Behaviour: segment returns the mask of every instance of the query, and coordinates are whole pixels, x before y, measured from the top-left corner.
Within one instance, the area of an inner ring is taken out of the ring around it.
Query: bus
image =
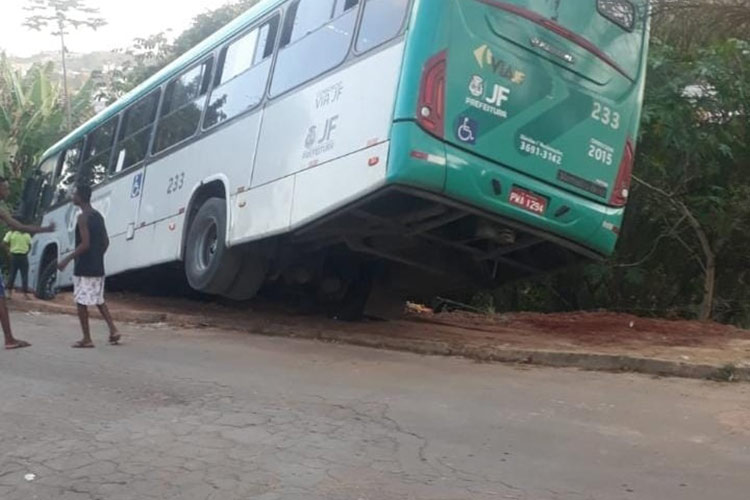
[[[71,270],[58,274],[54,262],[74,250],[76,211],[69,198],[78,182],[94,187],[93,205],[105,216],[112,242],[105,261],[109,276],[166,264],[179,265],[194,290],[236,300],[252,299],[263,286],[293,286],[333,303],[361,305],[373,288],[382,288],[389,297],[491,287],[614,253],[628,198],[644,90],[649,29],[648,0],[264,0],[169,65],[49,149],[24,190],[23,216],[56,226],[56,232],[34,238],[30,274],[43,298],[72,283]]]

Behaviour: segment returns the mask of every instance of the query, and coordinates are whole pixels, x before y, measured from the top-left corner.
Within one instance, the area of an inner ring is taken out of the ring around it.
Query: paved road
[[[750,387],[690,381],[477,364],[457,359],[432,358],[304,341],[252,337],[234,333],[127,327],[129,345],[77,352],[67,347],[78,335],[73,318],[15,315],[15,327],[36,345],[33,350],[0,354],[0,499],[112,500],[133,499],[387,500],[391,499],[666,500],[745,500],[750,497]],[[104,339],[103,325],[97,324],[98,338]]]

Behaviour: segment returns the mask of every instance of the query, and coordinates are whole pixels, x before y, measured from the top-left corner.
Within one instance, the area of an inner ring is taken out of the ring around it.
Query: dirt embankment
[[[484,360],[523,361],[601,369],[632,369],[638,371],[672,374],[672,366],[703,366],[697,373],[711,373],[711,366],[731,378],[736,370],[747,370],[750,379],[750,331],[713,323],[651,319],[605,312],[548,314],[520,313],[489,316],[462,312],[436,314],[423,307],[410,307],[401,320],[386,322],[343,323],[318,316],[297,314],[274,304],[258,302],[242,306],[232,306],[174,298],[158,298],[129,294],[112,294],[109,298],[111,309],[121,321],[170,323],[176,326],[221,328],[259,334],[295,337],[407,350],[429,354],[461,355]],[[62,294],[53,303],[15,301],[15,308],[52,312],[74,313],[70,294]],[[596,360],[587,366],[583,359]]]

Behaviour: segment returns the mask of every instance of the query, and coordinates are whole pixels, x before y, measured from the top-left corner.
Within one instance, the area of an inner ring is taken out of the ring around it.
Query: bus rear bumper
[[[391,184],[406,185],[430,191],[496,216],[568,246],[604,257],[611,255],[615,250],[625,209],[610,207],[587,199],[447,144],[427,134],[413,122],[401,122],[394,126],[388,180]],[[546,207],[542,213],[521,207],[511,202],[511,193],[531,193],[535,199],[544,200]]]

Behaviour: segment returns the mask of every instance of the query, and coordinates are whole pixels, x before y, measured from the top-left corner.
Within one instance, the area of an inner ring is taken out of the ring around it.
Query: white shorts
[[[74,292],[74,299],[77,304],[87,306],[97,306],[105,303],[104,295],[105,285],[105,277],[83,277],[73,276]]]

